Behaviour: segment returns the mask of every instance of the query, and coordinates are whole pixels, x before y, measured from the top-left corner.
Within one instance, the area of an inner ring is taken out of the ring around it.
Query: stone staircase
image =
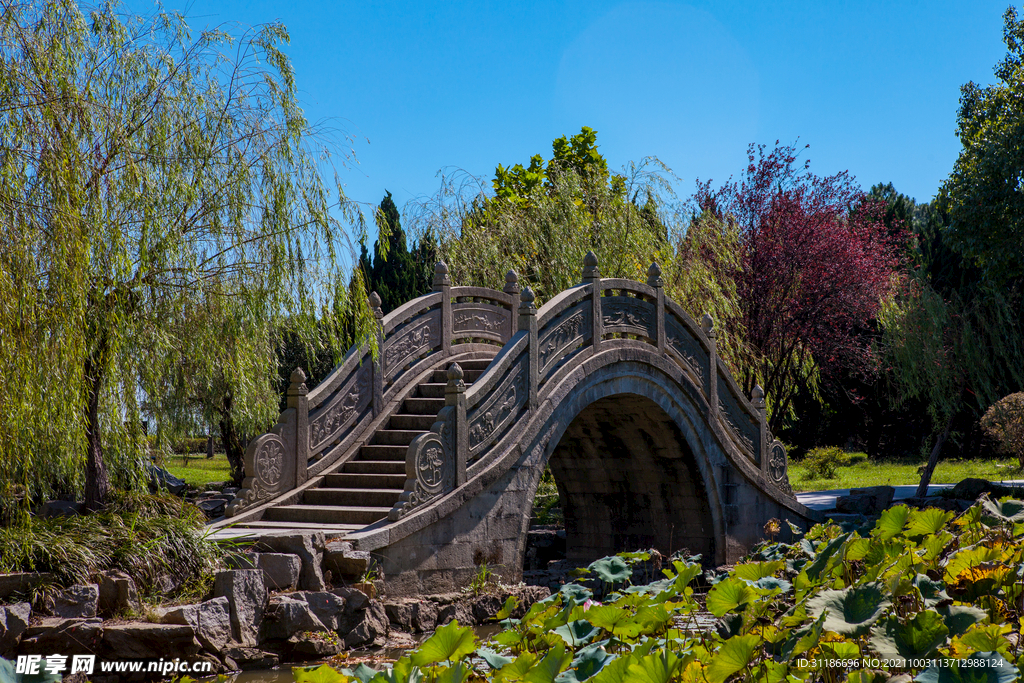
[[[404,490],[406,479],[406,459],[409,444],[418,436],[430,430],[440,409],[445,406],[446,369],[436,369],[426,381],[419,384],[380,428],[359,449],[358,453],[325,475],[317,487],[306,489],[301,503],[268,508],[260,520],[238,525],[247,528],[311,530],[322,530],[338,534],[363,528],[385,518]],[[490,359],[460,361],[467,386],[479,378],[490,363]]]

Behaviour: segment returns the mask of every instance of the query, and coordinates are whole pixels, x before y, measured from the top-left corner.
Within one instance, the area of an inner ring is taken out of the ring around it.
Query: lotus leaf
[[[918,683],[1010,683],[1018,679],[1018,673],[1015,667],[998,653],[994,652],[978,652],[967,658],[968,662],[953,662],[951,666],[931,666],[913,680]]]
[[[884,594],[879,584],[871,583],[838,590],[824,590],[807,601],[807,612],[815,618],[828,610],[824,625],[824,629],[844,635],[861,635],[867,632],[871,625],[880,618],[891,602]]]
[[[755,635],[739,636],[726,640],[714,654],[707,670],[707,680],[711,683],[722,683],[732,675],[746,667],[750,662],[761,641],[759,637]]]
[[[938,648],[945,644],[949,630],[939,613],[931,611],[922,611],[904,623],[894,615],[880,622],[872,630],[871,645],[885,658],[894,658],[898,656],[911,659],[924,658],[933,655]]]

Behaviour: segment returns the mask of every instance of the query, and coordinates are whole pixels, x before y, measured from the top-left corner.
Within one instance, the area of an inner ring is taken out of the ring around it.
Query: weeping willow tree
[[[0,495],[10,516],[15,499],[27,505],[45,496],[82,492],[89,507],[101,506],[115,488],[139,483],[144,452],[139,423],[144,411],[171,424],[194,417],[203,392],[229,391],[234,422],[254,427],[266,424],[276,414],[276,333],[284,319],[313,322],[338,276],[334,250],[342,232],[328,210],[334,200],[320,175],[331,163],[328,153],[332,131],[313,129],[298,107],[292,69],[280,46],[289,38],[280,24],[245,31],[238,39],[219,29],[193,37],[180,14],[133,17],[108,4],[88,12],[72,2],[0,3],[0,380]]]
[[[885,303],[879,316],[883,331],[882,344],[893,396],[898,406],[913,399],[925,402],[934,430],[935,439],[917,491],[918,496],[925,496],[933,472],[957,415],[965,411],[972,411],[979,415],[990,405],[1007,393],[1024,385],[1024,339],[1019,308],[1012,303],[1020,296],[983,283],[950,292],[945,296],[935,289],[926,274],[914,272],[901,295]]]

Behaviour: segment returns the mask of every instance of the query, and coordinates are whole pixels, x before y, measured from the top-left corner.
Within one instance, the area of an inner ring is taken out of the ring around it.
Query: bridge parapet
[[[242,488],[226,509],[228,518],[303,485],[310,477],[323,473],[357,442],[386,405],[408,388],[418,375],[444,358],[480,344],[503,346],[514,333],[520,293],[516,273],[509,272],[503,291],[477,287],[453,287],[445,263],[436,264],[432,292],[404,304],[385,316],[380,309],[381,300],[374,291],[368,300],[376,322],[376,344],[366,342],[353,346],[341,363],[312,391],[307,390],[305,373],[299,368],[292,373],[287,406],[273,429],[250,442],[244,456],[245,476]]]
[[[746,398],[724,363],[718,358],[713,320],[706,314],[700,326],[678,305],[665,297],[660,267],[652,263],[646,284],[627,279],[601,278],[597,257],[590,251],[584,261],[583,282],[555,296],[538,311],[534,306],[534,295],[528,287],[519,295],[518,328],[492,362],[486,372],[467,392],[461,383],[461,370],[456,363],[450,366],[446,402],[430,432],[420,436],[408,447],[406,489],[388,516],[391,521],[400,520],[421,505],[450,492],[487,467],[490,453],[496,455],[504,449],[492,447],[514,437],[515,425],[535,411],[566,375],[579,369],[580,362],[600,352],[603,346],[620,339],[652,346],[676,363],[703,405],[709,423],[720,424],[736,451],[764,472],[766,481],[790,494],[785,448],[767,430],[763,390],[756,386],[751,399]]]

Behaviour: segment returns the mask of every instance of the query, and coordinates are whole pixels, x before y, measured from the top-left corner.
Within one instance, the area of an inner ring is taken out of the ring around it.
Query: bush
[[[845,462],[845,452],[837,446],[815,448],[809,451],[804,460],[804,464],[807,469],[811,479],[819,478],[832,479],[836,477],[837,468]]]
[[[1002,454],[1016,457],[1021,467],[1024,468],[1024,392],[1018,392],[1007,396],[999,400],[988,409],[980,420],[980,425],[985,434],[995,442],[997,450]]]

